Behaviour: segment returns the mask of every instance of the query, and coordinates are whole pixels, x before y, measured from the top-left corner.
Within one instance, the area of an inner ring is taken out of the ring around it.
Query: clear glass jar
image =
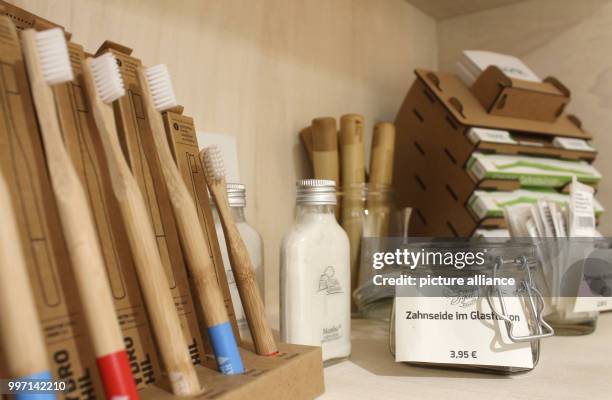
[[[562,336],[578,336],[592,333],[596,328],[599,313],[597,311],[585,312],[576,312],[572,311],[572,303],[567,299],[557,299],[564,303],[551,307],[552,310],[545,316],[546,321],[553,326],[557,335]]]
[[[364,215],[362,236],[371,238],[380,237],[378,238],[387,237],[398,232],[395,215],[396,213],[393,200],[391,187],[387,185],[378,185],[368,184],[366,191],[366,206],[364,211]]]
[[[258,286],[263,300],[265,295],[263,246],[263,242],[261,236],[254,227],[248,223],[245,216],[246,198],[246,190],[244,185],[235,183],[228,183],[227,187],[228,201],[233,218],[241,237],[244,242],[252,262]],[[216,231],[218,238],[231,295],[233,305],[239,329],[241,339],[247,341],[252,341],[245,313],[242,306],[238,290],[231,266],[221,223],[214,201],[211,202]]]
[[[544,278],[547,288],[546,299],[545,318],[555,329],[556,334],[560,336],[578,336],[592,333],[596,328],[599,312],[595,310],[576,312],[575,307],[579,288],[584,279],[584,263],[597,244],[597,239],[572,237],[573,238],[543,238],[538,243],[541,258],[548,264]]]
[[[459,269],[434,266],[420,266],[407,274],[417,277],[427,276],[462,277],[466,278],[477,274],[486,277],[502,277],[515,279],[516,285],[512,287],[503,287],[480,285],[474,286],[446,287],[415,297],[410,296],[417,303],[425,305],[430,298],[436,304],[446,304],[444,310],[454,315],[458,308],[466,313],[481,312],[483,316],[489,311],[499,323],[484,323],[477,318],[469,328],[459,326],[446,330],[449,335],[460,337],[465,349],[479,348],[478,353],[491,347],[492,353],[487,364],[478,364],[478,361],[470,362],[461,361],[435,362],[412,361],[406,363],[423,366],[471,370],[504,374],[512,374],[531,370],[537,366],[540,355],[540,339],[554,335],[554,329],[543,320],[544,299],[536,286],[538,267],[533,256],[513,254],[515,249],[498,249],[507,256],[494,255],[484,266]],[[532,367],[504,365],[507,359],[500,359],[497,365],[498,355],[516,345],[529,346]],[[406,342],[417,343],[421,351],[434,353],[441,347],[445,346],[447,342],[432,342],[432,338],[424,338],[434,333],[424,330],[420,337],[409,337]],[[396,353],[396,334],[395,305],[394,301],[389,324],[389,347],[392,354]],[[483,337],[472,329],[482,329],[485,324],[490,331],[486,341],[479,342]],[[506,343],[499,339],[502,335],[501,330],[505,330]],[[516,321],[520,321],[524,317],[522,329]],[[443,297],[436,297],[434,293],[443,293]],[[398,290],[398,297],[403,295]]]
[[[350,249],[350,268],[351,282],[350,289],[351,293],[357,288],[359,280],[360,250],[363,231],[365,205],[366,205],[366,184],[355,184],[350,186],[345,186],[337,193],[340,205],[340,224],[348,236]],[[351,298],[351,308],[353,313],[357,312],[357,307]]]
[[[349,357],[351,351],[350,332],[350,289],[349,244],[347,235],[337,222],[335,215],[336,196],[335,181],[308,179],[298,181],[295,221],[283,238],[280,255],[280,316],[281,340],[288,343],[318,346],[322,347],[323,362]]]
[[[374,272],[369,261],[368,255],[364,255],[364,251],[368,253],[384,247],[385,240],[389,237],[398,233],[398,223],[397,212],[394,206],[391,187],[387,185],[377,185],[369,184],[361,189],[363,205],[361,218],[351,215],[355,223],[359,223],[359,253],[357,257],[357,267],[356,286],[353,292],[353,301],[356,307],[356,312],[360,317],[386,320],[389,316],[393,300],[394,292],[371,284],[371,280]]]

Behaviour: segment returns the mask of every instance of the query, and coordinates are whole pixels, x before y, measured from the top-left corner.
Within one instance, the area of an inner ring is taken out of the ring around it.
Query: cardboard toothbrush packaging
[[[227,278],[223,263],[214,221],[203,169],[199,155],[199,150],[194,122],[192,118],[183,114],[183,106],[178,106],[162,113],[170,148],[184,180],[195,202],[198,212],[199,221],[208,240],[207,244],[210,256],[217,273],[217,280],[223,292],[225,302],[236,339],[240,338],[235,316]],[[206,330],[202,325],[201,329],[205,334]]]
[[[136,71],[141,65],[140,60],[131,56],[132,50],[126,47],[106,40],[98,50],[96,56],[109,51],[116,57],[126,90],[126,95],[114,103],[115,116],[120,142],[124,150],[126,158],[147,204],[162,261],[170,283],[170,287],[194,364],[203,363],[203,347],[202,336],[198,325],[193,298],[188,282],[187,271],[179,240],[177,228],[170,202],[169,194],[163,179],[161,168],[142,101],[141,89],[138,82]]]
[[[102,391],[91,343],[88,338],[87,329],[61,228],[60,221],[46,167],[44,150],[38,128],[16,28],[11,18],[1,15],[0,20],[0,127],[0,167],[11,192],[11,198],[19,228],[20,239],[46,342],[49,362],[54,378],[66,380],[68,389],[64,396],[76,399],[89,398]],[[28,27],[37,26],[36,20],[23,17],[15,21]],[[12,10],[4,8],[3,14],[16,15]]]
[[[147,384],[163,381],[162,375],[153,340],[153,333],[148,320],[145,306],[138,282],[126,232],[117,201],[114,196],[111,181],[101,140],[88,104],[82,73],[82,66],[85,56],[82,46],[74,43],[68,43],[70,59],[75,78],[72,82],[54,87],[54,95],[58,110],[59,121],[66,147],[87,194],[103,256],[119,322],[121,327],[133,374],[139,388]]]

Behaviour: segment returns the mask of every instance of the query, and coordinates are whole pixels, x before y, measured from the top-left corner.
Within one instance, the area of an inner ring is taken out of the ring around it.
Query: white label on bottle
[[[533,368],[533,356],[530,342],[515,343],[510,340],[504,323],[493,314],[485,296],[469,296],[429,297],[396,297],[395,331],[396,362],[415,362]],[[529,335],[529,329],[520,298],[516,297],[505,297],[506,312],[514,322],[513,334],[517,336]],[[499,308],[499,302],[494,299],[496,307]]]
[[[322,344],[338,340],[344,337],[343,316],[345,293],[339,278],[336,273],[336,268],[332,265],[323,267],[320,273],[317,284],[316,292],[322,301],[323,306],[322,313],[316,316],[320,319],[320,336]]]
[[[341,339],[343,335],[343,331],[342,324],[338,323],[327,327],[322,327],[322,336],[321,343],[330,342],[336,340]]]

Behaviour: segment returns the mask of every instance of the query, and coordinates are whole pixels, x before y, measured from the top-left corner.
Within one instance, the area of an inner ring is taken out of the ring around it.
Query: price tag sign
[[[526,368],[534,368],[531,342],[514,343],[508,337],[504,322],[492,312],[485,296],[469,295],[464,294],[460,295],[449,294],[444,297],[396,297],[395,324],[396,362],[414,362],[492,366]],[[508,296],[504,299],[508,316],[512,319],[515,325],[515,334],[520,335],[530,334],[521,298]],[[495,308],[500,309],[496,298]]]

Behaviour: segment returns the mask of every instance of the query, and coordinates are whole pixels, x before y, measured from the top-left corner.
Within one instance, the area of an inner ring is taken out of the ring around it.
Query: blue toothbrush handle
[[[48,392],[26,391],[21,391],[15,394],[15,400],[55,400],[57,396],[53,393]],[[15,379],[15,380],[28,381],[53,381],[53,375],[48,371],[44,371],[35,373]]]
[[[220,372],[227,375],[240,374],[244,373],[244,369],[236,341],[231,326],[229,322],[225,322],[208,328],[208,332]]]

